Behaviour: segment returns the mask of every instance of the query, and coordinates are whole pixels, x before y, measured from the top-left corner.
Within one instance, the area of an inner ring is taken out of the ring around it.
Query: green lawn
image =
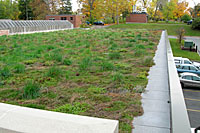
[[[148,29],[153,30],[158,29],[162,30],[166,29],[167,30],[169,35],[177,35],[176,30],[182,27],[184,27],[184,28],[186,31],[185,35],[188,36],[200,36],[200,30],[192,30],[190,25],[182,24],[158,24],[152,23],[149,23],[145,24],[125,24],[113,25],[107,28],[120,28],[125,29],[123,28],[138,29]]]
[[[147,77],[149,69],[153,64],[153,57],[159,41],[161,32],[157,31],[139,30],[100,29],[96,30],[77,30],[71,30],[55,32],[7,36],[0,36],[0,102],[2,102],[29,107],[49,110],[67,113],[120,120],[120,132],[131,132],[132,122],[133,118],[142,114],[143,110],[141,106],[141,95],[148,81]]]
[[[170,39],[169,38],[172,49],[174,58],[175,57],[182,57],[187,58],[193,61],[200,61],[200,57],[196,52],[192,52],[184,50],[181,50],[180,46],[181,48],[181,46],[177,41],[176,39]]]

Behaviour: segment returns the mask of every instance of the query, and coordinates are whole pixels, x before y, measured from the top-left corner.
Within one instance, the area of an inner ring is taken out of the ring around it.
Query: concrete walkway
[[[146,90],[142,95],[142,105],[144,110],[144,114],[142,116],[134,118],[133,123],[134,129],[131,131],[134,133],[170,133],[170,104],[168,103],[169,99],[169,93],[168,78],[167,57],[166,52],[165,37],[164,32],[166,31],[163,31],[161,39],[157,49],[156,54],[154,58],[155,64],[150,70],[149,75],[149,79],[148,84],[146,88]]]

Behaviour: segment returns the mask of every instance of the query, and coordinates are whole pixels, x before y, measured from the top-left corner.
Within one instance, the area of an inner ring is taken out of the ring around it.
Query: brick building
[[[46,20],[67,20],[71,22],[74,26],[74,28],[81,27],[79,26],[83,23],[81,22],[82,16],[78,15],[67,15],[63,14],[65,15],[48,15],[46,16]]]
[[[9,30],[0,30],[0,36],[3,35],[8,35],[9,34]]]
[[[126,18],[126,23],[147,23],[147,14],[144,12],[134,12],[132,13],[128,16]]]

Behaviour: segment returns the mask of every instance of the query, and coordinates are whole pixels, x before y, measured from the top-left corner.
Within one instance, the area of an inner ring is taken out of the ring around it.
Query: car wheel
[[[184,84],[182,82],[181,84],[182,88],[184,88]]]

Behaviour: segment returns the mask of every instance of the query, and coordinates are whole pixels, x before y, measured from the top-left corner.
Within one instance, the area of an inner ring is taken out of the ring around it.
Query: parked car
[[[192,24],[193,20],[189,20],[188,22],[187,20],[187,25],[188,25]]]
[[[200,75],[200,70],[193,65],[189,64],[182,64],[180,65],[176,65],[177,70],[179,74],[184,72],[188,72],[193,73]]]
[[[90,25],[90,22],[88,21],[86,21],[86,24]]]
[[[200,88],[200,78],[197,74],[191,73],[182,73],[180,76],[180,82],[182,87],[196,87]]]
[[[174,57],[174,61],[176,65],[186,64],[190,64],[193,65],[199,69],[200,69],[200,63],[196,62],[193,62],[191,61],[187,58],[178,57]]]
[[[97,21],[92,24],[99,25],[104,25],[105,23],[101,21]]]

